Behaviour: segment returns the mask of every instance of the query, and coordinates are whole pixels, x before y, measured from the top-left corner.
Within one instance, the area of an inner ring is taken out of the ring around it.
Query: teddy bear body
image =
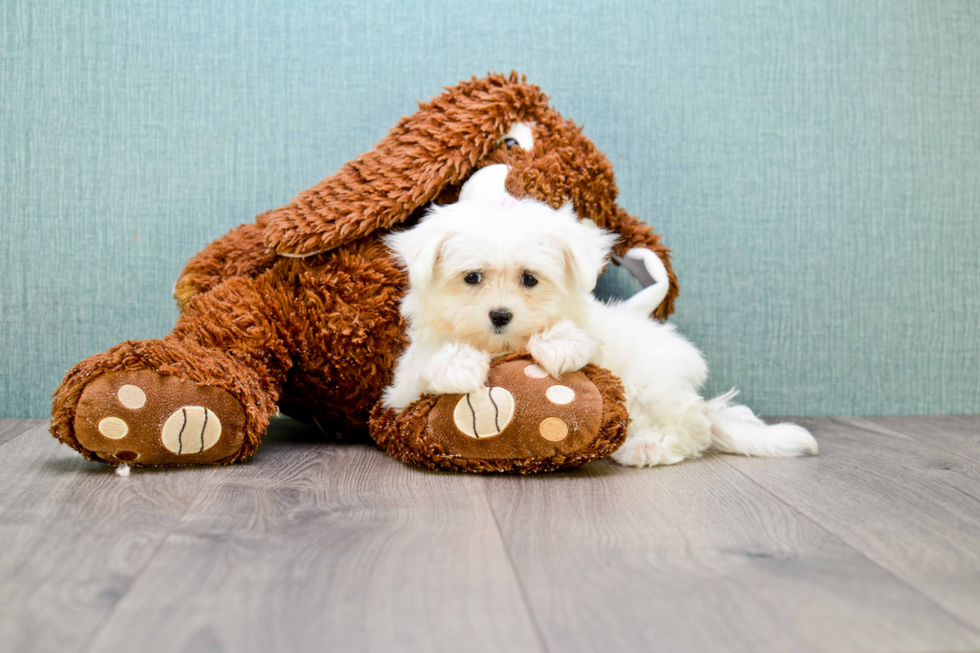
[[[300,259],[279,257],[266,271],[251,278],[232,277],[188,301],[173,335],[212,348],[225,348],[228,333],[250,332],[248,350],[254,358],[246,363],[262,366],[282,384],[277,401],[285,414],[309,418],[318,425],[338,431],[366,428],[369,414],[389,381],[398,357],[405,346],[405,326],[398,307],[408,280],[378,237],[368,237],[320,255]],[[213,310],[217,302],[227,306],[227,314]],[[240,338],[235,343],[236,351],[243,351]],[[256,310],[240,311],[243,305]]]

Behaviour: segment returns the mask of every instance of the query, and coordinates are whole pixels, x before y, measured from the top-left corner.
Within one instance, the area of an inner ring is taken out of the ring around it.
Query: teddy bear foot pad
[[[495,367],[491,373],[492,385],[483,390],[465,395],[448,395],[440,398],[428,416],[428,429],[433,433],[439,433],[442,445],[448,453],[468,458],[499,459],[543,458],[576,452],[591,443],[599,431],[602,414],[602,399],[598,390],[581,372],[568,373],[558,380],[552,378],[533,361],[519,360]]]
[[[623,404],[621,384],[608,373],[593,366],[555,379],[549,376],[524,353],[495,360],[488,379],[488,387],[466,395],[447,395],[423,398],[400,414],[380,407],[374,411],[371,422],[372,437],[388,452],[406,462],[433,468],[459,471],[535,473],[577,466],[610,455],[623,441],[628,421]]]
[[[85,386],[78,405],[75,418],[75,433],[79,443],[106,462],[131,465],[207,464],[230,458],[239,452],[242,447],[245,417],[241,404],[224,390],[148,370],[106,373]]]

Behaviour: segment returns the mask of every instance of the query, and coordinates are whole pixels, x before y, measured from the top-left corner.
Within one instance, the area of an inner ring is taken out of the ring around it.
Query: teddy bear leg
[[[513,472],[527,474],[580,466],[587,462],[609,456],[624,442],[629,422],[622,386],[619,380],[606,370],[590,364],[580,371],[566,374],[558,381],[550,377],[525,353],[496,359],[493,363],[485,390],[464,395],[427,396],[410,405],[401,414],[380,405],[373,411],[370,426],[372,437],[389,453],[405,462],[437,469],[472,472]]]
[[[255,451],[275,409],[289,363],[288,349],[267,317],[274,294],[262,295],[256,279],[232,279],[210,292],[199,296],[188,306],[172,333],[164,339],[126,342],[75,365],[54,395],[52,434],[91,460],[140,466],[227,463],[244,460]]]

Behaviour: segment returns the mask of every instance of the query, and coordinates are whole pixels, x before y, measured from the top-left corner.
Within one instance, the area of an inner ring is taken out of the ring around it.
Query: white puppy
[[[388,236],[388,243],[408,271],[411,287],[402,302],[402,312],[409,324],[410,344],[399,361],[393,383],[383,394],[386,405],[401,410],[424,394],[470,393],[485,386],[491,357],[524,349],[554,378],[592,362],[615,373],[624,383],[627,409],[632,419],[626,441],[612,457],[622,464],[638,466],[675,463],[708,449],[759,456],[793,456],[817,452],[816,442],[806,430],[793,424],[766,425],[746,407],[730,403],[734,391],[707,402],[698,394],[707,376],[707,366],[700,352],[671,326],[650,319],[650,297],[664,297],[666,274],[658,260],[645,262],[658,283],[625,302],[606,304],[591,295],[616,236],[578,221],[569,205],[557,211],[542,203],[523,199],[504,208],[471,200],[436,208],[415,228]]]

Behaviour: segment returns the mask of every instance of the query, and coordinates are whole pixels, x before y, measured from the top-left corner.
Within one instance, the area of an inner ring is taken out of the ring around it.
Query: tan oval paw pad
[[[542,379],[548,376],[547,372],[542,368],[536,364],[528,364],[524,369],[524,373],[527,377],[535,379]]]
[[[570,387],[563,385],[553,385],[548,388],[545,394],[548,400],[552,403],[558,405],[563,405],[571,403],[575,398],[575,392]]]
[[[111,439],[122,439],[129,433],[129,425],[123,420],[117,417],[106,417],[99,422],[98,427],[99,432],[104,436]]]
[[[126,408],[133,410],[142,408],[145,404],[147,398],[145,392],[137,385],[127,384],[120,387],[117,393],[117,396],[121,404]]]

